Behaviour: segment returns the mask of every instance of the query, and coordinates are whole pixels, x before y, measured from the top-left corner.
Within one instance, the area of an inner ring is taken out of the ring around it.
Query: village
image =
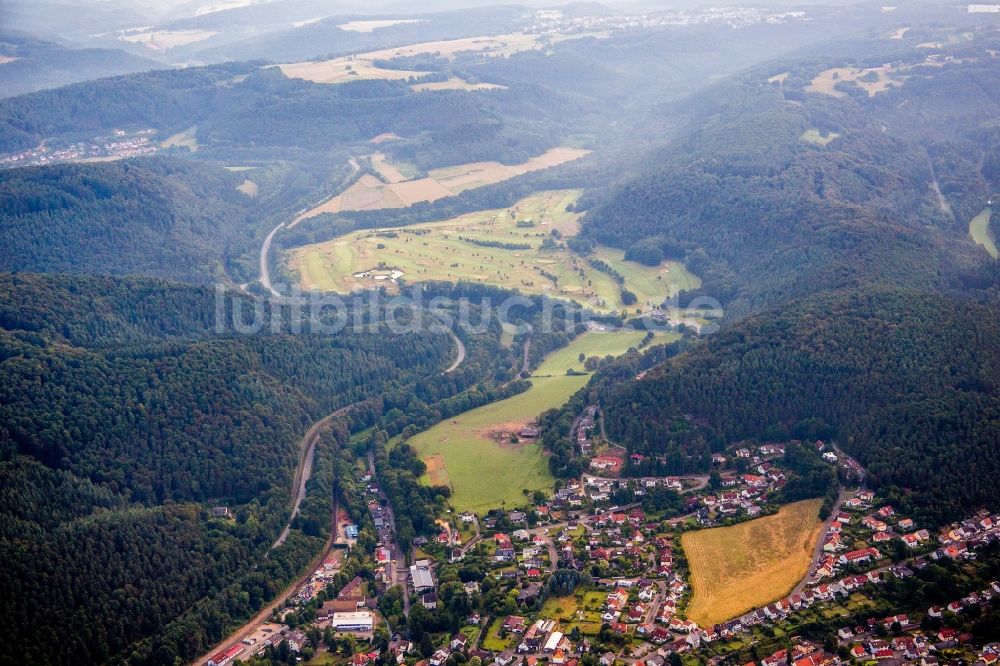
[[[117,129],[111,135],[94,137],[61,147],[50,147],[43,144],[35,148],[0,157],[0,168],[4,168],[45,165],[66,162],[115,159],[155,154],[159,149],[158,143],[152,140],[157,130],[147,129],[132,131]]]
[[[833,446],[814,443],[822,459],[859,484],[855,490],[844,490],[826,520],[806,578],[788,595],[719,623],[701,627],[686,616],[692,593],[680,536],[683,532],[751,520],[772,513],[790,472],[782,467],[785,443],[739,443],[714,457],[710,476],[621,477],[622,469],[644,461],[603,445],[590,459],[590,472],[561,484],[554,493],[516,508],[493,509],[483,514],[447,513],[436,536],[419,536],[405,555],[396,542],[393,510],[370,468],[363,476],[368,512],[360,529],[373,531],[375,545],[370,552],[358,553],[359,525],[340,515],[336,546],[303,584],[251,632],[207,661],[208,666],[223,666],[284,649],[303,663],[395,664],[413,666],[452,666],[469,661],[500,666],[659,666],[682,663],[721,663],[750,648],[761,666],[815,666],[872,661],[933,666],[959,653],[966,663],[994,664],[1000,652],[998,644],[972,646],[970,635],[957,632],[957,617],[990,605],[1000,592],[1000,582],[988,581],[975,590],[916,613],[875,614],[882,589],[940,562],[972,562],[978,550],[1000,541],[1000,516],[982,512],[937,531],[917,524],[863,486],[864,469]],[[785,646],[768,653],[761,650],[807,613],[824,618],[837,637],[833,643],[789,634]],[[590,405],[573,426],[581,448],[591,455],[600,411]],[[870,605],[874,613],[859,623],[838,623],[837,618]],[[352,551],[357,562],[348,579],[341,567]],[[426,629],[415,639],[413,617],[424,618]]]

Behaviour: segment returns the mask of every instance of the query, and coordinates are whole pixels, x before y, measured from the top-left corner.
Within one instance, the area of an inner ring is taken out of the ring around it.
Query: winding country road
[[[273,297],[280,297],[281,293],[274,289],[270,278],[268,257],[273,239],[277,232],[286,226],[286,222],[281,222],[269,232],[262,244],[259,256],[259,280],[262,285]],[[340,182],[334,190],[338,192],[345,187],[357,174],[360,169],[360,164],[351,156],[349,163],[351,170]],[[309,209],[302,209],[295,216],[302,213]],[[322,200],[325,201],[335,195],[330,195]]]
[[[311,476],[316,444],[322,431],[329,425],[330,421],[345,412],[350,406],[339,409],[327,415],[314,423],[302,438],[300,446],[300,458],[292,486],[294,495],[291,513],[289,519],[277,540],[272,545],[272,549],[282,545],[287,538],[294,520],[298,514],[302,502],[306,494],[306,484]]]
[[[466,349],[463,343],[454,332],[449,329],[448,333],[452,339],[456,347],[456,358],[453,362],[442,374],[448,374],[457,369],[464,360],[466,356]]]
[[[272,229],[266,237],[260,249],[260,282],[270,293],[273,297],[279,297],[281,294],[274,289],[270,279],[268,257],[273,238],[278,231],[286,226],[283,221]]]

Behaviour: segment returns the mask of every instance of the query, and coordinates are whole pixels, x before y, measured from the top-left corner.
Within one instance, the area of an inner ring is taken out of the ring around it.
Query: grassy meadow
[[[688,611],[688,617],[702,626],[712,625],[783,597],[807,574],[814,547],[821,532],[822,522],[817,518],[822,499],[811,499],[783,506],[778,513],[732,526],[689,532],[682,535],[682,546],[689,562],[693,595]]]
[[[289,267],[300,274],[303,288],[344,293],[373,287],[385,271],[398,268],[408,282],[437,280],[481,282],[533,294],[542,294],[574,301],[602,312],[623,310],[620,287],[611,276],[594,268],[588,261],[565,248],[543,250],[542,243],[555,229],[563,239],[577,234],[580,215],[566,210],[580,195],[579,189],[537,192],[507,209],[472,212],[449,220],[392,229],[358,231],[332,240],[295,249],[289,259]],[[639,298],[635,307],[647,308],[682,290],[699,286],[699,280],[678,262],[665,262],[656,268],[625,260],[623,250],[599,246],[590,257],[607,263],[624,278],[626,287]],[[440,174],[442,182],[455,181],[459,174]],[[484,247],[483,243],[503,244],[507,247]]]
[[[1000,252],[996,244],[996,238],[994,233],[990,226],[992,211],[988,207],[970,221],[969,229],[969,233],[974,242],[980,245],[995,259],[1000,258]]]
[[[425,482],[450,485],[454,491],[450,503],[458,511],[481,511],[500,506],[503,501],[508,505],[520,504],[524,499],[523,490],[550,490],[554,481],[540,445],[535,443],[511,443],[505,435],[518,430],[546,410],[560,406],[590,379],[587,375],[565,375],[567,368],[580,368],[579,353],[622,354],[641,340],[643,332],[622,331],[610,333],[589,332],[579,336],[565,348],[552,354],[537,371],[530,389],[515,396],[474,409],[442,422],[408,440],[428,466]]]
[[[824,147],[841,135],[835,132],[822,133],[816,129],[812,128],[806,130],[800,136],[800,140],[822,146]]]

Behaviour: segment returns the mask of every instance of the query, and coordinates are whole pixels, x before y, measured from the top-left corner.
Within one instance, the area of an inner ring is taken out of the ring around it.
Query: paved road
[[[460,364],[464,361],[466,354],[466,349],[463,343],[454,332],[449,329],[448,333],[451,337],[456,347],[456,358],[454,361],[442,374],[446,374],[450,373],[459,367]]]
[[[824,555],[823,546],[825,540],[824,538],[840,510],[843,503],[847,498],[848,494],[853,494],[842,487],[827,519],[822,526],[820,536],[813,550],[813,554],[811,559],[805,576],[793,589],[788,596],[799,595],[803,592],[814,569]]]
[[[859,476],[859,485],[856,491],[849,491],[842,487],[828,517],[823,526],[820,538],[815,546],[806,576],[795,586],[789,596],[801,594],[804,589],[814,569],[824,554],[822,549],[825,536],[849,495],[853,496],[857,492],[859,492],[865,488],[865,481],[866,471],[858,462]],[[850,458],[834,443],[833,448],[839,458]]]
[[[380,483],[378,483],[379,495],[385,506],[385,518],[389,530],[393,537],[392,541],[388,546],[390,554],[389,572],[391,576],[391,585],[401,585],[403,590],[404,615],[408,617],[410,609],[410,597],[408,587],[408,571],[405,554],[396,538],[396,525],[395,516],[392,504]],[[374,456],[373,452],[369,451],[367,456],[369,469],[375,471]]]
[[[302,439],[300,445],[300,459],[293,483],[294,497],[290,517],[284,528],[271,548],[275,548],[284,543],[290,531],[292,523],[299,512],[300,507],[306,493],[306,485],[311,475],[312,468],[315,455],[315,447],[321,433],[330,423],[332,419],[342,414],[347,410],[349,406],[334,411],[316,422],[311,426]]]
[[[277,297],[281,295],[273,286],[270,279],[268,257],[273,238],[277,232],[285,226],[284,221],[272,229],[266,237],[260,249],[260,282],[273,296]]]
[[[264,288],[267,289],[272,296],[277,297],[282,296],[273,286],[270,278],[268,257],[273,239],[277,232],[287,225],[284,221],[273,228],[265,238],[260,250],[259,261],[259,280]],[[351,156],[349,163],[351,167],[351,171],[341,181],[335,189],[338,191],[344,187],[357,173],[360,167],[357,161]],[[307,210],[303,208],[296,216]]]

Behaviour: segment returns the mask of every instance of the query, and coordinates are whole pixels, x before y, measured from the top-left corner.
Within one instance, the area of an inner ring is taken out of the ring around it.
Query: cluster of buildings
[[[74,143],[62,148],[50,148],[44,145],[0,158],[0,168],[35,166],[90,159],[132,157],[157,153],[158,145],[151,140],[156,131],[152,129],[144,129],[136,132],[127,132],[123,130],[115,130],[111,136],[94,138],[87,141]]]
[[[861,661],[874,660],[881,662],[918,663],[924,666],[937,666],[938,660],[934,653],[970,641],[972,636],[960,634],[955,628],[943,627],[937,630],[925,631],[905,613],[882,618],[869,618],[863,626],[839,628],[837,635],[840,644],[848,648],[851,658]],[[987,588],[970,594],[943,607],[933,606],[928,609],[927,616],[933,618],[942,618],[945,612],[957,614],[969,607],[987,605],[1000,594],[1000,583],[992,582]],[[993,664],[1000,655],[1000,643],[989,643],[979,651],[979,664]],[[893,637],[884,637],[887,632],[896,633]]]
[[[763,23],[777,23],[804,19],[804,12],[779,12],[767,9],[735,7],[707,7],[705,8],[677,9],[637,14],[618,15],[614,14],[608,15],[598,14],[582,16],[568,16],[559,10],[539,10],[534,13],[532,24],[524,30],[529,33],[552,33],[567,34],[586,33],[599,35],[613,30],[635,30],[661,27],[719,23],[738,28]]]
[[[622,490],[629,491],[632,499],[639,500],[645,496],[649,490],[657,488],[668,488],[680,492],[683,488],[683,482],[677,477],[654,477],[617,479],[584,474],[582,478],[582,485],[587,498],[594,504],[610,502],[615,493]]]

